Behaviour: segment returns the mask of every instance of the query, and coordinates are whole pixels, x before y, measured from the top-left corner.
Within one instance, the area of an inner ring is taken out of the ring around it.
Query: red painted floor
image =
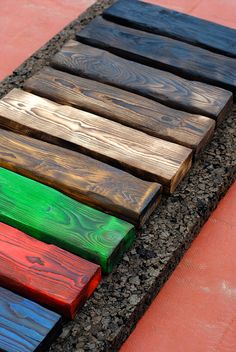
[[[120,352],[236,352],[236,347],[236,228],[235,216],[236,212],[236,183],[235,183],[203,228],[199,235],[174,272],[122,348]]]
[[[170,278],[138,324],[134,331],[119,352],[236,352],[236,182],[220,203]],[[236,29],[236,0],[146,0],[152,3],[161,5],[231,27]]]
[[[175,10],[190,14],[197,17],[203,18],[210,21],[216,22],[220,24],[234,28],[236,27],[236,0],[142,0],[144,1],[174,9]]]
[[[95,0],[0,0],[0,41],[1,45],[0,64],[0,80],[7,76],[31,55],[48,41],[54,35],[70,22],[81,14],[87,8],[95,2]]]

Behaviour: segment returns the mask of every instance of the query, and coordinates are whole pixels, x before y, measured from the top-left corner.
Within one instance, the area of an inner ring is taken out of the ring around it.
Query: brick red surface
[[[96,1],[94,0],[0,0],[0,41],[1,45],[0,62],[0,80],[4,78],[9,74],[31,55],[48,41],[53,36],[69,23],[77,17],[91,5]]]
[[[211,21],[234,28],[236,27],[236,0],[142,0],[150,3],[159,5],[163,6],[179,11],[190,14],[197,17],[203,18],[207,20]]]
[[[121,352],[209,352],[236,352],[236,346],[236,232],[235,216],[236,212],[236,182],[203,228],[199,235],[174,272],[122,348]]]

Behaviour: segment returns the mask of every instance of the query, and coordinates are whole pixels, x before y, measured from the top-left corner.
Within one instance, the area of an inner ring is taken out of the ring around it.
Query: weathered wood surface
[[[192,113],[200,114],[221,120],[228,112],[232,107],[232,93],[217,87],[194,81],[190,81],[168,72],[159,70],[154,68],[121,58],[109,52],[96,48],[94,48],[78,42],[70,40],[64,46],[54,57],[51,64],[56,68],[76,75],[85,77],[105,83],[148,97],[173,108],[183,110]]]
[[[25,136],[4,130],[0,130],[0,166],[21,174],[59,190],[81,202],[121,218],[137,225],[142,225],[157,205],[161,196],[161,187],[159,184],[147,182],[135,177],[130,174],[82,154]]]
[[[136,129],[140,130],[156,137],[170,141],[191,148],[197,154],[202,150],[210,139],[213,133],[215,124],[213,120],[203,116],[195,115],[172,109],[159,103],[154,101],[117,88],[84,78],[76,76],[47,67],[43,69],[25,82],[24,89],[32,93],[55,101],[59,103],[74,106],[110,119]]]
[[[131,0],[120,0],[104,11],[103,16],[113,21],[135,28],[145,31],[158,34],[180,40],[197,46],[202,47],[221,54],[232,57],[236,57],[236,30],[211,22],[159,6],[146,3],[141,1]]]
[[[58,314],[51,311],[2,287],[0,287],[0,351],[5,352],[41,352],[47,347],[51,340],[57,336],[61,329],[61,318]]]
[[[0,200],[0,221],[6,223],[23,231],[29,235],[49,244],[54,244],[66,250],[98,264],[100,264],[104,272],[110,272],[125,252],[133,242],[135,233],[133,225],[80,203],[49,187],[3,168],[0,167],[0,183],[1,187]],[[81,264],[81,274],[87,271],[79,257],[73,257],[74,266],[80,275],[79,268]],[[86,264],[91,273],[97,271],[98,267],[93,265]],[[62,291],[62,286],[60,281],[60,288]],[[60,251],[56,251],[58,256]]]
[[[223,56],[212,52],[177,40],[119,25],[103,19],[102,17],[97,17],[92,21],[81,31],[77,34],[77,38],[82,42],[89,45],[93,45],[138,62],[175,73],[189,79],[195,80],[218,86],[236,93],[236,59]]]
[[[104,118],[69,106],[64,106],[21,90],[15,88],[0,101],[0,123],[3,127],[20,132],[23,134],[30,134],[53,143],[83,151],[99,159],[119,166],[124,169],[131,171],[135,174],[147,180],[161,183],[167,191],[173,192],[178,184],[191,167],[192,151],[188,148],[150,136],[140,131],[135,130]]]
[[[74,318],[77,311],[92,293],[99,283],[101,278],[101,270],[99,266],[55,246],[44,243],[27,235],[24,233],[4,224],[0,223],[0,281],[2,286],[48,307],[69,318]]]

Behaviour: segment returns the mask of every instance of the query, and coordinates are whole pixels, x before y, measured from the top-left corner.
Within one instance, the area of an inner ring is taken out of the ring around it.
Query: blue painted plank
[[[33,352],[40,351],[50,343],[53,337],[57,335],[60,331],[61,323],[61,316],[41,306],[10,291],[0,287],[0,351],[5,352]]]

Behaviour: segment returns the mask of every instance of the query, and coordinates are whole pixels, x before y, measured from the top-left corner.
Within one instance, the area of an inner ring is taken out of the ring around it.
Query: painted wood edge
[[[57,338],[62,331],[63,317],[57,313],[44,307],[38,303],[24,296],[10,290],[0,285],[0,291],[2,290],[4,291],[11,296],[12,296],[11,300],[17,299],[17,298],[21,301],[17,303],[25,308],[26,306],[21,300],[25,301],[30,305],[28,308],[30,311],[35,308],[42,309],[42,310],[47,309],[48,313],[53,314],[56,320],[52,328],[48,330],[48,334],[44,337],[34,350],[34,352],[40,352],[44,351],[49,348],[54,339]],[[5,352],[9,352],[5,349],[1,349],[1,351]],[[0,321],[1,319],[1,312],[0,314]],[[25,319],[25,316],[22,317]],[[1,302],[1,298],[0,296],[0,300]],[[2,327],[4,328],[4,324]]]
[[[196,149],[197,150],[193,150],[193,161],[194,159],[199,157],[206,147],[210,142],[213,137],[215,131],[216,125],[215,121],[212,118],[212,123],[207,132],[204,136],[201,141],[198,145]]]
[[[60,319],[54,326],[50,331],[49,333],[41,343],[35,351],[36,352],[46,351],[45,352],[50,348],[51,345],[54,341],[62,332],[62,325],[64,320],[61,316]]]
[[[162,199],[162,195],[163,194],[159,193],[158,197],[155,198],[155,202],[153,199],[153,201],[149,203],[149,206],[145,213],[141,214],[143,216],[140,219],[138,225],[137,223],[137,228],[140,229],[142,228],[144,224],[148,221],[149,218],[155,210],[156,210],[160,203]]]
[[[216,120],[216,127],[217,127],[226,119],[228,115],[232,112],[233,108],[234,101],[236,101],[236,95],[231,95],[228,100],[227,102],[221,111]]]

